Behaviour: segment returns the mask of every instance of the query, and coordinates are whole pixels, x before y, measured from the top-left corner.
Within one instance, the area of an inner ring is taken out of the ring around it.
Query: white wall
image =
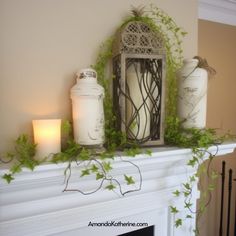
[[[39,118],[70,118],[71,108],[70,104],[69,91],[75,80],[75,72],[94,63],[100,45],[108,36],[112,34],[121,21],[130,11],[130,6],[148,5],[150,1],[138,0],[42,0],[0,0],[0,153],[5,152],[11,145],[13,140],[21,133],[32,134],[31,120]],[[161,8],[174,18],[178,25],[182,26],[188,33],[184,43],[184,51],[185,57],[193,57],[197,51],[197,0],[156,0],[152,3]]]

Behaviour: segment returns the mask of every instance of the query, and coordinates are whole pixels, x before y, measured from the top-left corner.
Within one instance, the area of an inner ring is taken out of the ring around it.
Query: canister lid
[[[97,83],[97,75],[96,71],[90,68],[86,68],[88,69],[83,69],[79,71],[76,75],[77,75],[77,81],[76,85],[73,86],[71,90],[71,97],[72,99],[77,97],[80,96],[91,97],[96,98],[98,97],[103,98],[104,96],[104,88]]]
[[[77,73],[77,77],[80,79],[82,79],[95,78],[95,79],[97,78],[97,74],[96,71],[90,68],[85,68],[87,69],[82,69]]]

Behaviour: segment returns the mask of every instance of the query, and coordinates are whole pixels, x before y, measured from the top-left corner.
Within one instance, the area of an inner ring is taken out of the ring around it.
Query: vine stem
[[[14,156],[10,157],[10,159],[6,161],[5,162],[4,158],[0,157],[0,163],[7,164],[12,162],[14,158]]]
[[[132,165],[137,169],[139,176],[139,184],[138,188],[134,189],[126,190],[128,191],[123,191],[122,188],[121,183],[115,178],[111,176],[110,177],[102,164],[98,159],[94,158],[94,157],[90,159],[88,165],[93,161],[99,166],[101,171],[102,171],[103,177],[100,183],[96,189],[89,192],[82,191],[81,189],[72,189],[68,188],[70,179],[71,179],[71,169],[72,169],[71,165],[72,161],[70,161],[66,169],[65,170],[65,178],[64,182],[66,183],[63,192],[79,192],[84,195],[90,195],[95,193],[101,189],[102,188],[105,181],[108,181],[112,183],[115,182],[119,189],[119,192],[121,196],[125,196],[126,194],[138,191],[140,191],[142,187],[142,175],[140,169],[137,165],[132,162],[127,160],[122,160],[124,159],[120,156],[119,156],[122,162],[124,162],[128,163]],[[78,166],[83,162],[77,162],[77,166]]]

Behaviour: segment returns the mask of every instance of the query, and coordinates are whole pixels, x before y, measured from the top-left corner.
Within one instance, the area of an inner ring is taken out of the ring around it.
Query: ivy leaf
[[[202,165],[200,165],[197,172],[197,176],[199,177],[202,175],[200,174],[206,173],[207,170],[205,166],[204,165],[203,163]]]
[[[177,198],[180,194],[180,191],[178,190],[174,191],[173,193]]]
[[[25,159],[20,161],[22,165],[31,170],[32,172],[36,166],[39,165],[39,161],[31,159]]]
[[[16,140],[16,143],[20,145],[25,144],[28,142],[28,135],[24,134],[20,135]]]
[[[97,173],[96,176],[96,180],[98,180],[104,178],[104,174],[100,173]]]
[[[90,158],[90,154],[89,150],[85,149],[86,148],[82,148],[81,152],[79,154],[79,159],[84,161],[85,160],[89,160]]]
[[[196,160],[192,159],[188,161],[187,165],[192,166],[190,167],[194,167],[197,163]]]
[[[106,186],[105,189],[112,190],[116,188],[116,186],[112,184],[110,184]]]
[[[200,204],[199,209],[202,214],[206,209],[206,204],[204,202],[200,202],[199,206]]]
[[[186,215],[186,218],[192,219],[193,217],[190,215]]]
[[[125,149],[124,154],[125,152],[125,155],[134,157],[135,156],[141,153],[141,150],[138,148],[128,148],[130,149]]]
[[[211,178],[212,180],[217,179],[219,175],[218,174],[216,171],[212,171],[211,174]]]
[[[130,176],[124,175],[126,183],[127,183],[127,185],[135,184],[135,181],[134,181],[132,176]]]
[[[64,120],[62,123],[61,128],[62,134],[63,134],[67,135],[71,133],[72,129],[72,125],[71,124],[68,120]]]
[[[145,154],[149,156],[152,156],[152,151],[150,149],[146,149],[148,150],[145,150]]]
[[[108,152],[104,152],[99,155],[100,158],[103,159],[107,159],[108,158],[113,159],[115,154],[113,154],[115,153],[110,151]]]
[[[196,236],[199,235],[199,229],[194,229],[193,232],[194,232]]]
[[[183,192],[185,197],[187,197],[192,193],[189,191],[185,191]]]
[[[13,180],[14,180],[14,176],[13,178],[12,174],[5,174],[1,177],[6,180],[8,184]]]
[[[196,180],[195,176],[191,176],[190,178],[190,182],[195,182]]]
[[[175,214],[179,212],[179,211],[176,207],[170,206],[171,213]]]
[[[12,173],[13,174],[18,173],[22,171],[22,169],[20,165],[15,165],[13,166],[12,166],[10,170]]]
[[[188,190],[191,190],[190,184],[189,183],[185,183],[184,185],[183,183],[184,188]]]
[[[15,147],[16,153],[18,157],[19,160],[22,161],[33,159],[34,156],[36,152],[36,144],[32,143],[29,139],[28,135],[24,134],[23,134],[19,136],[15,142],[16,146]]]
[[[85,169],[83,170],[82,171],[82,172],[80,176],[81,177],[85,176],[90,175],[90,170],[89,169]]]
[[[64,162],[68,160],[69,158],[69,157],[66,153],[60,152],[61,153],[57,153],[53,155],[51,162],[55,163]]]
[[[184,205],[185,208],[189,208],[194,204],[190,203],[185,203],[185,207]]]
[[[97,172],[99,169],[94,163],[90,169],[93,173]]]
[[[175,222],[175,227],[177,228],[182,225],[182,219],[177,219]]]
[[[104,168],[106,172],[110,172],[108,171],[112,170],[111,163],[109,162],[104,162],[102,163]]]

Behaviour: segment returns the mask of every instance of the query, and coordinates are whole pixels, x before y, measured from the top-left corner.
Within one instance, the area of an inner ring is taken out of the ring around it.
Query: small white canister
[[[197,128],[201,129],[205,128],[206,124],[207,100],[208,75],[207,70],[198,66],[200,60],[196,59],[185,59],[183,66],[177,74],[178,78],[178,103],[177,110],[180,120],[184,121],[182,125],[185,128]]]
[[[74,138],[77,143],[81,145],[90,146],[102,146],[104,142],[104,113],[103,106],[104,90],[102,86],[97,83],[97,74],[95,70],[89,68],[81,70],[77,75],[77,84],[72,87],[71,91],[72,107]]]

